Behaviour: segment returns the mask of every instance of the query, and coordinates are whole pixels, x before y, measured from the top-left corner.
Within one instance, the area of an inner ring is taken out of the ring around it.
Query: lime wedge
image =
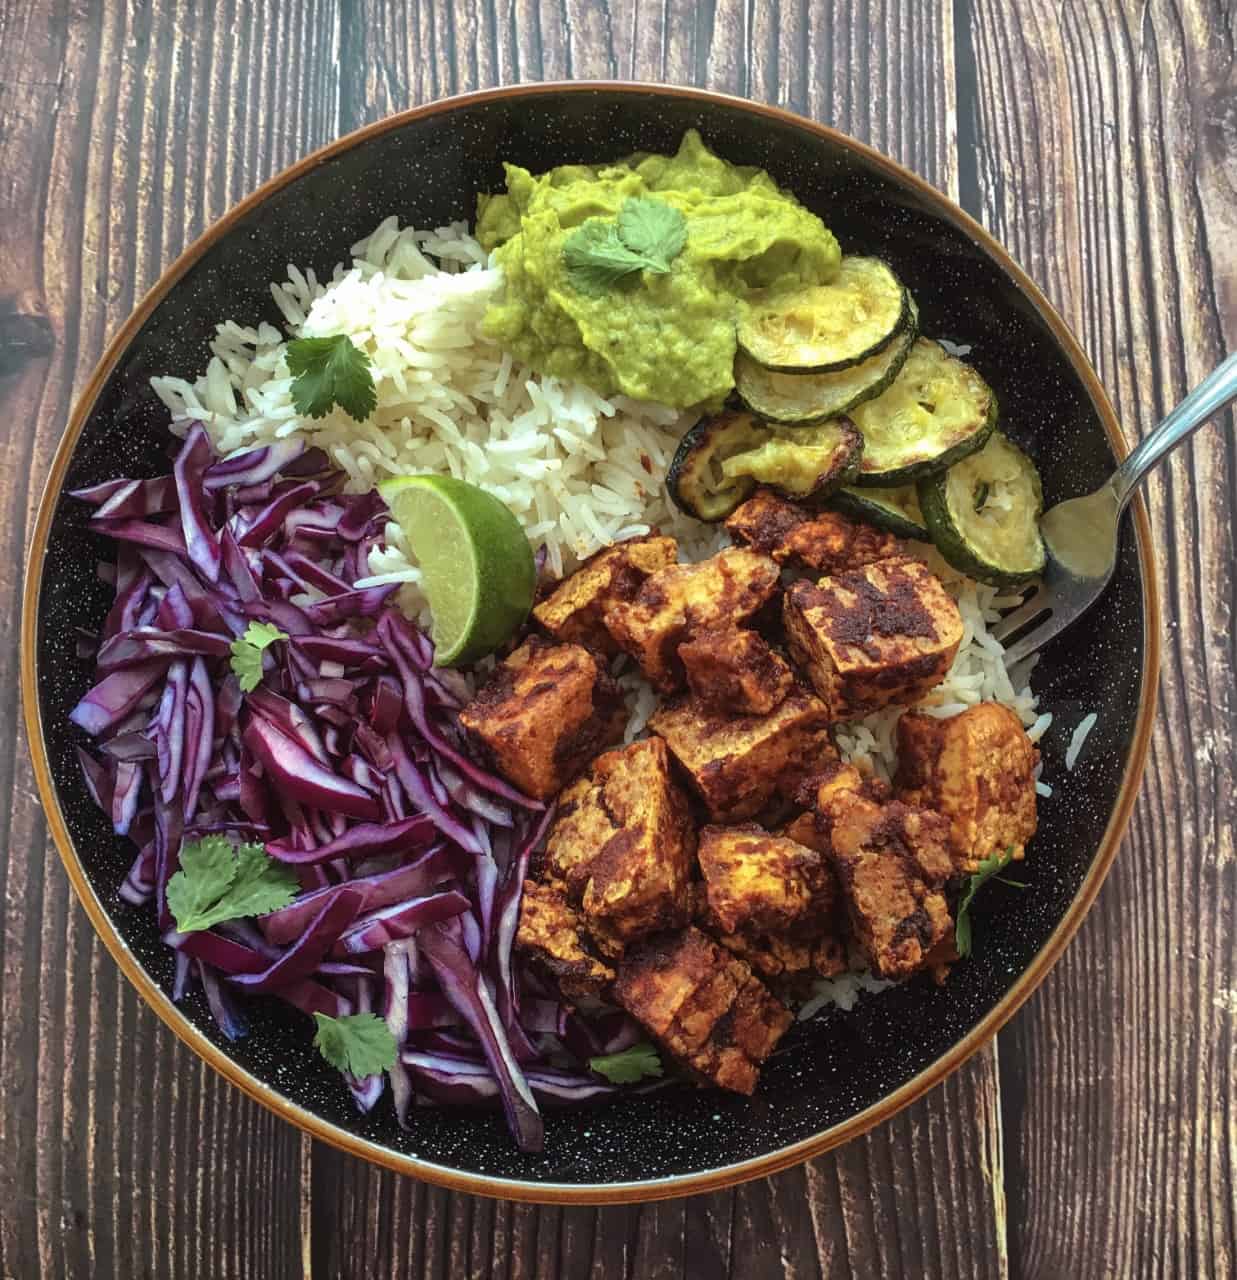
[[[511,637],[527,617],[533,603],[536,575],[531,547],[516,517],[496,498],[476,486],[448,476],[416,475],[395,477],[379,484],[379,491],[405,535],[423,577],[423,586],[432,614],[436,666],[465,666],[491,653]]]

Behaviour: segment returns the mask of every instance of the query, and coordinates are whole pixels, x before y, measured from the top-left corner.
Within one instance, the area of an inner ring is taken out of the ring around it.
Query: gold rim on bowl
[[[851,1140],[895,1114],[938,1083],[984,1046],[1040,984],[1089,910],[1110,867],[1131,814],[1146,761],[1157,701],[1160,621],[1157,584],[1147,516],[1141,497],[1132,506],[1143,591],[1144,648],[1140,703],[1120,790],[1098,849],[1080,887],[1058,925],[1010,989],[967,1035],[906,1083],[853,1117],[809,1138],[747,1161],[688,1174],[637,1182],[583,1184],[530,1182],[471,1174],[406,1155],[344,1130],[291,1101],[241,1067],[188,1020],[148,975],[116,929],[90,883],[71,840],[51,775],[38,699],[37,617],[44,561],[53,517],[74,449],[102,387],[141,326],[180,279],[236,222],[318,164],[410,122],[489,100],[547,94],[615,93],[657,96],[741,109],[793,127],[855,153],[883,172],[920,193],[935,210],[979,244],[1011,278],[1040,315],[1083,384],[1117,457],[1128,452],[1115,413],[1091,364],[1065,322],[1003,247],[976,221],[920,177],[870,147],[835,130],[776,107],[699,89],[615,81],[528,84],[474,92],[413,108],[357,130],[316,151],[267,181],[216,221],[165,270],[109,344],[74,407],[45,483],[28,551],[22,602],[20,683],[35,778],[49,828],[73,888],[100,937],[138,993],[181,1040],[225,1078],[280,1117],[346,1153],[456,1191],[540,1203],[593,1204],[655,1200],[715,1190],[777,1172]]]

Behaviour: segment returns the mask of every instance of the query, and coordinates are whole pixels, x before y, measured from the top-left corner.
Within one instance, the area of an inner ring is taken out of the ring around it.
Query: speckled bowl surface
[[[688,126],[730,161],[763,166],[833,228],[846,251],[883,254],[914,291],[926,333],[971,345],[970,358],[998,393],[1004,427],[1039,463],[1048,503],[1087,491],[1107,477],[1120,444],[1110,407],[1079,349],[1040,295],[987,235],[925,183],[851,140],[778,111],[687,90],[576,84],[495,91],[415,110],[346,138],[282,174],[223,219],[171,267],[113,343],[75,411],[53,469],[32,546],[23,633],[23,681],[33,754],[50,825],[71,877],[107,945],[162,1018],[221,1072],[286,1118],[355,1153],[428,1179],[487,1194],[566,1201],[648,1198],[700,1190],[767,1173],[849,1138],[903,1106],[977,1049],[1038,983],[1082,918],[1112,857],[1138,786],[1153,709],[1157,622],[1144,514],[1124,524],[1115,580],[1097,608],[1044,652],[1033,685],[1055,721],[1042,743],[1045,777],[1054,787],[1024,868],[1025,893],[993,886],[975,906],[976,953],[940,989],[922,979],[794,1026],[766,1068],[755,1098],[680,1087],[621,1105],[549,1113],[543,1154],[520,1155],[497,1112],[417,1109],[410,1133],[399,1130],[389,1100],[361,1118],[338,1077],[311,1047],[306,1020],[273,1000],[257,1005],[250,1036],[234,1046],[220,1036],[199,993],[171,1005],[172,955],[158,940],[152,911],[123,906],[116,894],[132,855],[87,797],[73,756],[77,732],[66,715],[90,683],[90,666],[74,658],[74,627],[100,623],[109,600],[94,568],[105,548],[85,528],[87,511],[62,491],[121,475],[151,475],[168,470],[167,414],[147,385],[152,374],[201,370],[218,320],[279,321],[267,287],[290,261],[328,273],[353,242],[390,213],[421,227],[472,217],[477,193],[501,188],[503,159],[538,170],[568,161],[597,161],[639,149],[672,150]],[[1091,710],[1100,719],[1074,772],[1062,764],[1072,729]]]

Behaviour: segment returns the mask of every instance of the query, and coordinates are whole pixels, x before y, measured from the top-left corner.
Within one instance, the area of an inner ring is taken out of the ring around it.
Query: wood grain
[[[1230,418],[1203,432],[1151,480],[1150,508],[1163,548],[1161,587],[1170,628],[1158,720],[1148,773],[1131,832],[1095,908],[1053,975],[1000,1041],[1010,1203],[1010,1247],[1016,1276],[1232,1275],[1235,1264],[1237,950],[1234,943],[1234,522],[1237,462]],[[1237,79],[1234,74],[1235,12],[1223,3],[1093,5],[1036,0],[1016,6],[985,0],[974,7],[973,35],[979,87],[979,189],[984,220],[1041,283],[1094,358],[1131,437],[1145,432],[1237,344],[1237,241]]]
[[[686,1201],[606,1209],[540,1208],[459,1197],[361,1164],[299,1136],[211,1075],[141,1006],[91,932],[46,841],[21,738],[0,747],[0,1002],[0,1276],[535,1278],[1053,1277],[1234,1274],[1234,1020],[1237,1016],[1233,743],[1233,501],[1237,478],[1231,435],[1200,435],[1153,489],[1152,518],[1164,535],[1165,611],[1173,620],[1152,766],[1129,841],[1079,941],[997,1045],[867,1139],[766,1181]],[[1142,431],[1237,340],[1237,32],[1226,0],[1097,5],[1078,0],[607,0],[227,0],[221,4],[0,0],[0,601],[0,698],[15,719],[18,570],[38,489],[73,396],[116,327],[163,266],[230,203],[297,157],[344,131],[420,101],[489,85],[559,77],[617,77],[699,84],[783,105],[845,129],[910,165],[982,218],[1044,285],[1096,360],[1130,429]]]

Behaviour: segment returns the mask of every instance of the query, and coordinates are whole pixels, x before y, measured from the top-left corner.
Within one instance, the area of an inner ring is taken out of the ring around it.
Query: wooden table
[[[482,1201],[402,1180],[310,1142],[216,1078],[143,1007],[92,934],[46,837],[20,731],[0,745],[3,913],[0,917],[0,1276],[26,1277],[588,1277],[1118,1277],[1232,1275],[1237,1267],[1237,852],[1234,848],[1234,525],[1237,464],[1230,424],[1198,436],[1150,485],[1168,630],[1159,723],[1134,824],[1094,911],[1050,979],[993,1044],[942,1086],[866,1139],[767,1181],[686,1201],[608,1209],[540,1208]],[[438,96],[523,79],[614,76],[699,84],[780,104],[868,140],[948,192],[1006,243],[1060,309],[1099,368],[1131,436],[1146,430],[1237,341],[1237,12],[1228,0],[573,0],[218,0],[7,0],[0,4],[0,400],[5,464],[0,472],[0,679],[6,723],[16,725],[19,567],[43,476],[72,402],[110,335],[165,265],[230,204],[297,157],[369,120]]]

